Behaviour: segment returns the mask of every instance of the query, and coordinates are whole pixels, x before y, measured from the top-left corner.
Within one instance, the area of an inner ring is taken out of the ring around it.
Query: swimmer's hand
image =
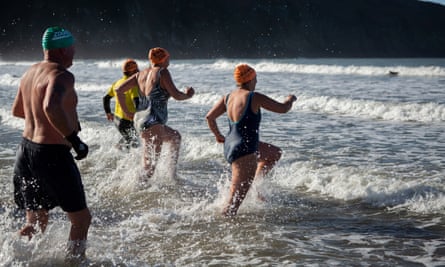
[[[195,91],[194,91],[193,87],[187,87],[185,90],[185,94],[190,98],[194,95]]]
[[[288,107],[286,107],[286,111],[284,112],[288,112],[292,107],[293,101],[294,103],[297,99],[298,98],[294,95],[288,95],[285,101],[284,100],[284,104]]]
[[[225,141],[225,137],[222,135],[217,135],[215,136],[217,143],[224,143]]]
[[[71,143],[73,148],[77,154],[75,157],[76,160],[80,160],[86,157],[88,153],[88,146],[80,140],[81,139],[77,136],[77,132],[73,131],[73,133],[68,136],[65,137],[65,139]]]
[[[294,95],[289,95],[286,100],[286,102],[291,102],[292,103],[296,101],[297,99],[298,98]]]
[[[114,114],[112,113],[106,113],[107,120],[109,121],[113,121],[114,119]]]

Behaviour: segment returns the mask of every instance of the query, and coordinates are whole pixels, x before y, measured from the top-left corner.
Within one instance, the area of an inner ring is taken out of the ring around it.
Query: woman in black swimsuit
[[[235,216],[255,177],[263,177],[272,169],[281,156],[281,149],[270,144],[259,141],[259,128],[261,117],[260,108],[279,113],[287,113],[291,108],[293,103],[297,98],[293,95],[289,95],[282,104],[260,93],[254,92],[257,81],[255,70],[246,64],[240,64],[235,67],[234,77],[238,87],[229,94],[221,98],[208,113],[206,117],[209,128],[215,136],[217,142],[224,143],[224,152],[226,160],[231,164],[232,172],[232,181],[228,203],[225,207],[223,213],[226,216]],[[216,123],[216,119],[227,111],[229,122],[229,132],[225,137],[221,134]]]

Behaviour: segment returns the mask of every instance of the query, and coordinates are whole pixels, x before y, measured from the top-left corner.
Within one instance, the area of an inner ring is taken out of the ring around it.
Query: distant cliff
[[[62,1],[56,0],[26,1],[9,1],[0,12],[0,58],[5,59],[41,58],[40,38],[46,26],[60,25],[70,30],[76,38],[76,58],[129,57],[144,58],[150,47],[159,46],[167,48],[175,58],[227,58],[336,57],[445,57],[445,6],[413,0],[337,0],[333,1],[317,0],[213,0],[107,1]]]

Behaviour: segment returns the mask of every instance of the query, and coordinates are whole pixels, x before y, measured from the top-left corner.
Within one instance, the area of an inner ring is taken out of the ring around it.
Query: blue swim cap
[[[47,28],[43,35],[42,40],[42,46],[44,50],[47,50],[61,48],[65,48],[70,46],[74,43],[74,39],[72,35],[69,31],[57,26],[53,26],[55,27],[51,27]]]

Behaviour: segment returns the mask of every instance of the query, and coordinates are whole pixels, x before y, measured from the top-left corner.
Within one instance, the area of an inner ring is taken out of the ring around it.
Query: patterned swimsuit
[[[168,117],[167,103],[170,96],[168,92],[160,86],[160,69],[157,80],[158,79],[154,88],[153,88],[148,96],[139,94],[139,103],[135,114],[134,121],[136,129],[140,131],[147,129],[153,125],[158,124],[166,124]]]

